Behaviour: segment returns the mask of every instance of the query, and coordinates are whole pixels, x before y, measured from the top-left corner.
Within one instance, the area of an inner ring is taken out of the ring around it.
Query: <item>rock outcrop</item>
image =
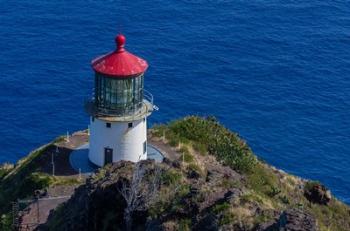
[[[311,202],[313,203],[317,203],[323,205],[327,205],[330,201],[332,197],[330,192],[324,185],[317,183],[310,183],[306,186],[304,194],[307,199]]]
[[[123,161],[103,167],[79,187],[68,201],[51,212],[47,223],[41,226],[39,230],[62,231],[136,230],[173,231],[177,230],[220,231],[230,230],[237,231],[304,231],[329,230],[346,231],[350,230],[349,207],[332,197],[327,188],[314,182],[309,182],[279,170],[257,159],[244,141],[214,120],[195,117],[189,117],[166,126],[161,126],[149,132],[148,141],[162,151],[166,157],[161,164],[150,160],[142,161],[137,164]],[[20,177],[16,175],[15,182],[20,181]]]
[[[279,217],[279,218],[274,221],[272,221],[259,225],[256,231],[281,231],[279,230],[288,231],[314,231],[318,230],[317,227],[316,222],[314,217],[308,213],[299,209],[291,209],[284,211]]]
[[[183,226],[184,230],[188,229],[202,231],[230,230],[249,231],[277,231],[281,230],[288,231],[318,231],[315,217],[301,208],[297,209],[290,208],[282,211],[268,209],[260,199],[249,199],[249,190],[239,183],[230,185],[226,181],[234,179],[245,182],[242,176],[228,167],[223,166],[212,169],[206,174],[199,174],[194,177],[186,171],[181,170],[181,166],[174,165],[173,161],[167,159],[162,164],[156,164],[152,161],[144,161],[140,163],[145,169],[146,175],[154,173],[156,167],[161,169],[162,175],[162,182],[159,186],[159,197],[153,204],[141,198],[139,207],[131,212],[132,220],[131,230],[147,230],[174,231]],[[89,231],[106,230],[127,230],[125,215],[126,201],[121,194],[121,188],[124,182],[130,183],[135,171],[135,164],[123,161],[106,167],[87,180],[85,185],[78,188],[72,198],[60,208],[50,214],[48,221],[45,225],[41,226],[39,230],[85,230]],[[273,217],[268,221],[257,223],[260,217]],[[175,178],[179,178],[181,172],[183,178],[181,184],[175,182]],[[317,202],[324,203],[324,197],[319,196]],[[314,195],[316,187],[310,195]],[[252,198],[259,198],[251,194]],[[146,195],[149,189],[145,188]],[[144,180],[150,180],[147,176]],[[167,198],[163,201],[159,198]]]
[[[316,221],[311,215],[299,209],[290,209],[283,212],[274,220],[260,224],[255,228],[248,228],[234,224],[222,226],[222,221],[223,215],[219,206],[232,203],[242,195],[242,189],[234,188],[224,191],[203,195],[201,191],[203,186],[209,182],[203,179],[201,185],[191,185],[187,193],[180,197],[176,198],[177,202],[166,208],[162,215],[155,218],[150,217],[150,208],[146,201],[139,201],[144,204],[134,211],[132,215],[132,230],[177,230],[178,226],[174,225],[179,219],[186,218],[190,218],[193,230],[209,231],[220,230],[243,230],[270,231],[278,230],[293,231],[301,230],[316,231]],[[125,200],[120,193],[121,184],[126,180],[130,180],[133,174],[133,164],[129,162],[119,162],[98,173],[93,177],[89,178],[86,183],[77,189],[73,197],[59,209],[51,213],[48,223],[40,227],[40,230],[102,230],[121,230],[125,230],[124,212],[126,205]],[[154,161],[145,161],[141,164],[149,174],[154,171],[155,165]],[[174,168],[172,162],[167,160],[166,162],[158,166],[164,171]],[[226,167],[222,167],[224,171],[219,170],[215,173],[217,177],[220,177],[220,172],[232,175]],[[262,214],[262,210],[256,203],[254,210],[257,211],[257,215]],[[186,176],[191,180],[198,180],[190,176]]]

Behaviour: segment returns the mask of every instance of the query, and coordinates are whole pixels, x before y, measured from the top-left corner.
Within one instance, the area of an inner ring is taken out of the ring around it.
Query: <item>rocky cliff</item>
[[[316,182],[309,182],[276,169],[257,159],[245,142],[237,135],[226,129],[213,118],[188,117],[168,124],[157,126],[150,131],[150,142],[159,147],[166,157],[163,162],[158,164],[148,160],[135,165],[129,162],[120,162],[101,169],[78,188],[70,200],[51,213],[49,221],[40,228],[44,230],[261,230],[350,230],[350,208],[332,197],[328,189]]]
[[[215,118],[201,118],[192,116],[166,124],[156,126],[149,131],[149,142],[164,153],[165,158],[162,164],[149,160],[136,164],[129,162],[121,162],[101,168],[76,189],[71,198],[50,213],[48,221],[37,228],[37,230],[179,230],[296,230],[335,230],[346,231],[350,230],[350,208],[332,196],[330,191],[320,183],[308,181],[279,170],[258,159],[246,143],[236,134],[223,127]],[[10,186],[13,178],[20,185],[21,178],[12,170],[12,176],[5,172],[6,181],[0,181],[0,188]],[[22,172],[36,171],[19,165]],[[1,200],[3,208],[9,207],[5,200]],[[10,197],[12,191],[8,189],[4,197]],[[33,161],[28,160],[26,165],[31,166]],[[42,188],[43,184],[36,185]]]

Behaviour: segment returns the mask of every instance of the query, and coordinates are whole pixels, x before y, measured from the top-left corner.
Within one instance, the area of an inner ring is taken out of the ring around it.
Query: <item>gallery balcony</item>
[[[120,104],[116,107],[111,108],[102,106],[97,103],[94,97],[91,98],[85,101],[85,110],[89,115],[103,120],[115,122],[120,121],[131,121],[138,120],[150,115],[153,111],[153,110],[157,108],[153,103],[153,97],[151,93],[145,90],[144,90],[143,98],[141,102],[129,104]]]

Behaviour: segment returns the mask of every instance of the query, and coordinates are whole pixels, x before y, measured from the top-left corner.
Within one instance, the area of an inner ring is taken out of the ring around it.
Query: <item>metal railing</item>
[[[121,116],[119,117],[127,116],[131,116],[142,112],[144,106],[146,106],[146,113],[153,110],[153,96],[149,91],[145,90],[144,89],[143,100],[143,101],[138,103],[134,103],[129,105],[126,104],[117,108],[114,109],[106,108],[96,105],[95,97],[93,96],[89,99],[85,100],[85,104],[84,104],[86,112],[90,115],[93,116]]]
[[[143,91],[144,93],[143,97],[144,95],[144,99],[145,99],[151,103],[153,106],[153,95],[148,91],[144,89]]]

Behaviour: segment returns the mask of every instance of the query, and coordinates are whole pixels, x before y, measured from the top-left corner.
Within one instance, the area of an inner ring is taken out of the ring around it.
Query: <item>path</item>
[[[68,200],[74,192],[74,189],[80,185],[63,185],[61,186],[53,186],[48,188],[46,194],[37,200],[19,200],[19,204],[22,209],[19,213],[19,230],[27,230],[31,231],[36,229],[38,225],[43,224],[46,222],[51,210],[55,209],[59,205]],[[65,139],[59,142],[55,145],[50,146],[40,158],[37,163],[40,167],[40,171],[45,173],[52,174],[52,158],[54,158],[55,168],[55,176],[62,178],[74,178],[78,177],[78,172],[74,170],[70,164],[69,158],[71,153],[78,147],[88,142],[88,134],[85,132],[76,132],[71,135],[68,140]]]

